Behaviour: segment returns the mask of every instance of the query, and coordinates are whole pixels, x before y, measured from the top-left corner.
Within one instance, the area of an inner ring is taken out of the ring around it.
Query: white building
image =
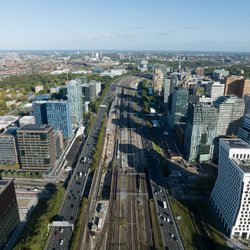
[[[213,82],[208,84],[208,92],[210,96],[213,100],[213,101],[217,99],[219,97],[224,95],[224,91],[225,85],[220,83],[221,82]]]
[[[35,93],[39,93],[40,91],[44,89],[43,86],[44,85],[39,85],[35,86]]]
[[[118,76],[122,75],[126,73],[126,69],[112,69],[110,70],[106,70],[101,73],[100,72],[100,76],[109,76],[111,77]]]
[[[138,69],[142,72],[148,71],[148,60],[145,60],[143,59],[138,67]]]
[[[215,209],[218,216],[230,237],[250,238],[250,146],[241,139],[220,139],[219,146],[219,155],[218,176],[211,195],[212,204]]]

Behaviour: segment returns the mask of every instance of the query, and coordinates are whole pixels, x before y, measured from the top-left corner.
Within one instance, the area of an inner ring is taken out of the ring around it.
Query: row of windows
[[[233,154],[233,158],[238,158],[249,159],[250,158],[250,154]]]

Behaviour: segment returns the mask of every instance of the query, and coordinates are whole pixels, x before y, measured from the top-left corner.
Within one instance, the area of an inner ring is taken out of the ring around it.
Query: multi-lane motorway
[[[104,116],[107,111],[112,93],[115,88],[114,82],[112,83],[109,90],[107,94],[104,98],[102,102],[103,108],[100,108],[96,116],[95,122],[89,135],[86,141],[82,151],[80,155],[79,160],[75,168],[65,194],[65,196],[58,214],[61,221],[65,222],[69,222],[69,226],[52,226],[44,249],[69,249],[69,245],[73,230],[74,225],[81,200],[83,193],[87,180],[92,156],[96,145],[102,122]]]

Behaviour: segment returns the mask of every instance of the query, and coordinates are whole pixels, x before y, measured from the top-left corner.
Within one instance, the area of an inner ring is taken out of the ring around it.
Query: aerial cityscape
[[[152,1],[79,1],[47,1],[13,1],[0,4],[3,11],[0,16],[2,23],[0,46],[0,250],[117,250],[164,249],[177,250],[250,249],[250,36],[247,25],[250,21],[250,3],[240,0],[234,3],[223,0],[206,3],[196,0],[172,2],[162,0]]]

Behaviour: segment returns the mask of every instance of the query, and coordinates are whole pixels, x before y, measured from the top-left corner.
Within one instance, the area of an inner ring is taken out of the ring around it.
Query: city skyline
[[[112,0],[105,2],[100,2],[96,0],[89,2],[76,0],[72,2],[60,1],[52,1],[35,2],[27,0],[20,2],[15,0],[10,3],[6,2],[1,5],[3,11],[0,20],[4,24],[1,33],[0,50],[39,50],[70,50],[74,49],[79,50],[101,49],[106,50],[156,50],[207,51],[221,51],[250,52],[250,34],[246,33],[247,25],[250,21],[250,15],[249,11],[250,3],[242,0],[232,3],[223,0],[215,2],[211,0],[206,7],[201,1],[193,0],[186,2],[182,0],[177,3],[170,1],[130,1],[119,2]],[[233,16],[237,9],[238,14]]]

